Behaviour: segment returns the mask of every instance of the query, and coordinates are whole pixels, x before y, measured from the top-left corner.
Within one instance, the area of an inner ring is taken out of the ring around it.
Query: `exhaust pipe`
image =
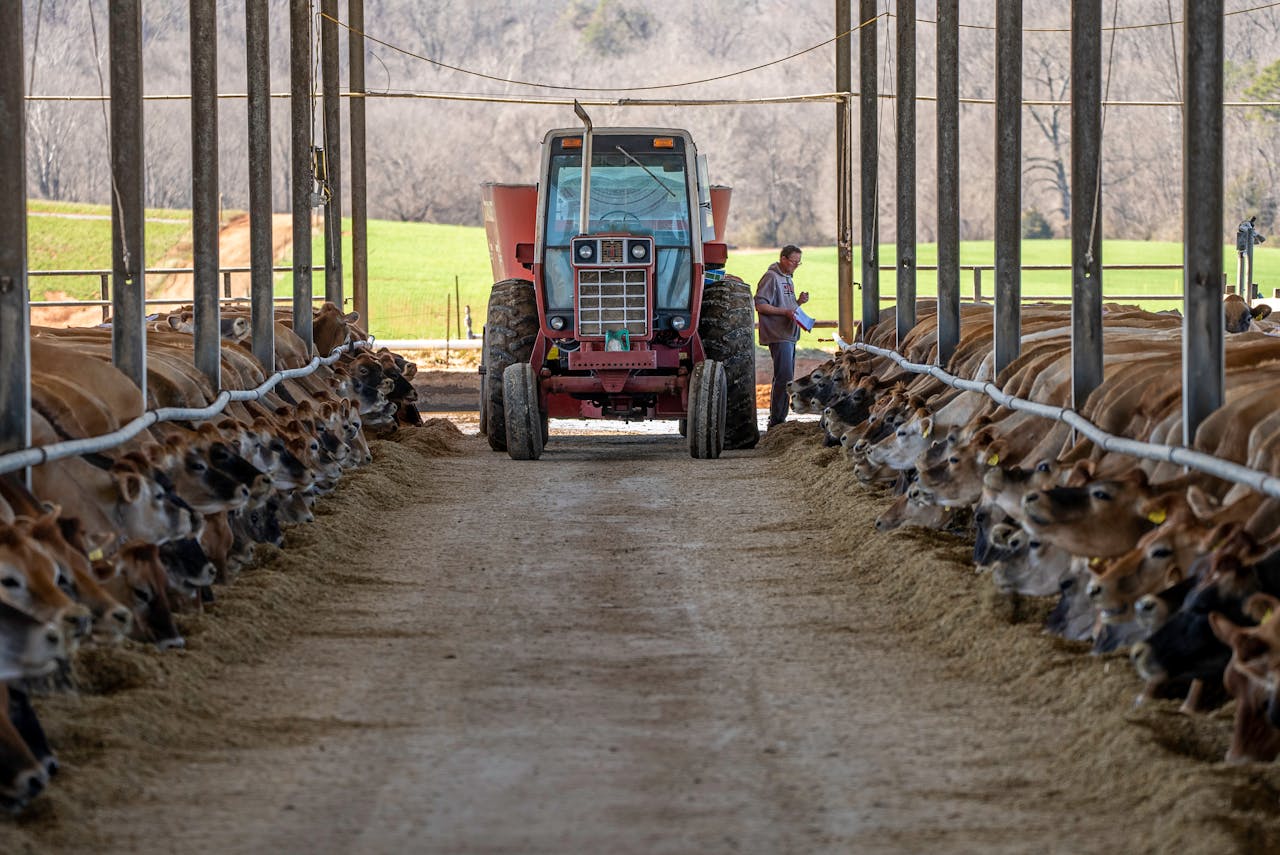
[[[588,233],[589,224],[590,184],[590,167],[592,159],[592,138],[593,124],[588,114],[576,98],[574,104],[574,112],[584,123],[584,133],[582,151],[580,226],[578,230],[579,235]]]

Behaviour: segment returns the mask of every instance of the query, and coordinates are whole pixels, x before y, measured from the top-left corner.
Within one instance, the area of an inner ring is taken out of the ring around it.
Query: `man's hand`
[[[797,299],[797,304],[802,305],[806,303],[809,299],[809,293],[806,291],[800,293]]]

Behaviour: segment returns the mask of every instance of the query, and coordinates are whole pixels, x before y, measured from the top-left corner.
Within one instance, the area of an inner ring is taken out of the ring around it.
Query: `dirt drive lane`
[[[363,853],[1074,852],[1249,851],[1269,826],[1228,828],[1218,820],[1236,810],[1266,810],[1266,789],[1232,789],[1211,765],[1176,752],[1212,753],[1172,714],[1160,749],[1146,729],[1123,722],[1132,679],[1075,652],[1057,650],[1029,627],[998,622],[980,602],[957,539],[873,535],[869,524],[884,501],[861,493],[812,441],[814,426],[790,425],[753,452],[729,453],[719,461],[691,461],[677,436],[555,437],[541,462],[514,462],[442,424],[374,445],[376,460],[319,505],[317,523],[290,533],[290,547],[224,590],[212,616],[186,618],[187,650],[175,655],[134,648],[111,655],[145,675],[131,691],[50,699],[41,707],[68,771],[12,838],[0,831],[4,851]]]
[[[213,690],[216,705],[263,739],[244,750],[202,750],[151,779],[143,799],[103,810],[92,820],[116,847],[141,851],[262,852],[686,852],[915,851],[941,844],[949,851],[1018,851],[1054,847],[1064,807],[1045,762],[1058,750],[1038,728],[1036,751],[1013,750],[1018,723],[990,692],[934,673],[919,653],[896,649],[876,616],[847,585],[844,561],[824,555],[820,533],[808,524],[805,492],[752,453],[701,463],[684,457],[677,437],[557,438],[539,463],[516,463],[469,440],[464,457],[438,459],[412,478],[433,486],[426,501],[405,500],[381,510],[342,559],[351,578],[316,608],[317,621],[257,664],[235,668]],[[342,526],[336,512],[318,523]]]

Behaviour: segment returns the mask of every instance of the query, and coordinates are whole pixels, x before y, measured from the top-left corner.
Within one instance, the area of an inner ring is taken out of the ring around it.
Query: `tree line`
[[[369,92],[460,92],[512,96],[576,94],[570,90],[521,85],[519,81],[582,89],[580,96],[648,98],[755,98],[831,92],[835,81],[835,45],[800,53],[834,36],[834,4],[828,0],[691,0],[683,5],[637,0],[365,0],[367,33],[431,62],[369,42],[366,75]],[[371,217],[464,224],[481,222],[479,183],[536,181],[540,140],[549,128],[578,125],[570,107],[370,97],[367,103],[369,208]],[[829,244],[835,241],[835,108],[826,102],[693,107],[615,106],[591,108],[595,125],[687,127],[710,162],[713,181],[734,186],[728,239],[737,245]],[[1103,150],[1103,230],[1108,238],[1180,240],[1182,115],[1176,106],[1112,106],[1105,111]],[[109,164],[104,110],[98,102],[28,102],[29,193],[35,198],[109,202]],[[95,94],[107,87],[107,0],[23,0],[29,86],[36,95]],[[1105,6],[1103,53],[1106,94],[1111,101],[1178,101],[1181,85],[1181,24],[1168,25],[1165,5],[1125,3]],[[1280,109],[1229,107],[1225,119],[1225,236],[1252,214],[1265,235],[1275,230],[1277,174],[1272,155],[1280,134]],[[1030,232],[1065,237],[1070,219],[1070,107],[1027,105],[1023,110],[1023,213]],[[1229,100],[1280,100],[1280,9],[1266,8],[1226,17],[1225,97]],[[189,103],[151,100],[145,107],[147,205],[184,209],[190,202]],[[1055,0],[1024,0],[1024,34],[1023,95],[1028,101],[1070,98],[1069,5]],[[994,107],[968,103],[961,108],[961,234],[964,239],[991,238],[994,222]],[[186,3],[144,3],[144,80],[147,93],[189,93]],[[994,94],[995,33],[992,4],[962,1],[961,98],[990,99]],[[248,206],[245,101],[222,100],[219,112],[219,172],[225,207]],[[855,160],[871,144],[879,148],[879,223],[882,240],[894,238],[894,100],[883,99],[875,140],[859,140],[854,110]],[[935,234],[934,105],[917,101],[918,236],[930,242]],[[219,1],[219,89],[245,92],[244,4]],[[290,200],[288,101],[272,101],[273,205],[286,211]],[[917,93],[931,96],[935,72],[933,2],[918,2]],[[272,90],[289,90],[288,3],[271,2]],[[880,18],[879,91],[892,93],[895,54],[893,18]],[[709,83],[626,92],[622,90],[719,76],[795,54],[792,59]],[[1228,12],[1261,4],[1228,0]],[[453,69],[468,69],[510,82],[495,81]],[[323,140],[318,104],[314,139]],[[98,51],[95,57],[91,11],[96,22]],[[346,33],[341,50],[345,89]],[[853,80],[858,81],[856,33]]]

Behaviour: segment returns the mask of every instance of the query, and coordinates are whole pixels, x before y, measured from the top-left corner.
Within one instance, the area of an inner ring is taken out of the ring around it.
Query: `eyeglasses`
[[[786,261],[794,266],[799,267],[802,262],[797,259],[787,258]]]

